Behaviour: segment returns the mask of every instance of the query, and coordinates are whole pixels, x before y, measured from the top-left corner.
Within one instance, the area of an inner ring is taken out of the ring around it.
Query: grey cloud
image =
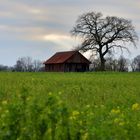
[[[131,20],[134,25],[139,36],[140,36],[140,15],[139,17],[140,2],[139,0],[135,0],[135,2],[131,0],[116,0],[118,1],[110,0],[4,0],[0,2],[0,33],[1,31],[0,39],[2,42],[0,49],[6,52],[6,49],[2,46],[7,46],[10,53],[10,47],[16,50],[20,46],[21,46],[20,50],[22,50],[24,53],[33,51],[31,56],[35,56],[35,52],[39,51],[41,56],[45,56],[46,51],[47,53],[46,57],[52,54],[53,52],[61,50],[66,50],[70,49],[74,46],[76,41],[71,39],[69,32],[73,27],[78,16],[85,12],[92,11],[102,12],[105,16],[109,15],[123,17]],[[44,40],[40,38],[48,35],[60,36],[62,43],[55,39],[43,41]],[[134,54],[140,52],[140,48],[136,51],[133,50]],[[22,55],[20,51],[18,53],[14,54],[10,57],[16,58],[13,56],[17,54]],[[9,43],[5,42],[9,39]],[[27,47],[24,50],[24,45]],[[65,37],[62,36],[67,36],[67,40]],[[27,50],[29,46],[29,51]],[[40,56],[41,60],[43,58]],[[137,44],[140,45],[140,43]],[[30,53],[27,54],[30,55]]]

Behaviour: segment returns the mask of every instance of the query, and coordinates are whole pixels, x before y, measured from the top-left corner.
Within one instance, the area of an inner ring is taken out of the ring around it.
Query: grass
[[[120,140],[124,139],[137,140],[140,136],[140,97],[140,73],[117,73],[106,72],[102,73],[0,73],[0,140],[71,140],[89,140],[93,139],[102,140],[110,140],[115,139]]]

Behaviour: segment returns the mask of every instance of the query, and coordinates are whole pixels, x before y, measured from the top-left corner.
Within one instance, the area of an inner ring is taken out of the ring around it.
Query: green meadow
[[[10,73],[6,72],[4,73],[0,73],[0,140],[139,140],[140,138],[140,73],[115,73],[111,72],[83,73],[18,73]]]

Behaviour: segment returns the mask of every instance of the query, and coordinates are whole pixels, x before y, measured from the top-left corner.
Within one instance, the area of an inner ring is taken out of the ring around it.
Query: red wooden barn
[[[50,58],[46,61],[44,62],[45,66],[45,70],[49,72],[81,72],[88,71],[89,69],[89,64],[90,64],[89,60],[85,58],[82,54],[77,51],[69,51],[65,52],[58,52],[55,54]]]

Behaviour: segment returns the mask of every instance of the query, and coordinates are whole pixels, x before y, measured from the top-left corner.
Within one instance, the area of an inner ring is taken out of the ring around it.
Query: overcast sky
[[[70,31],[75,24],[77,17],[85,12],[94,11],[98,12],[102,12],[106,16],[115,16],[122,17],[127,19],[131,19],[134,26],[140,38],[140,0],[116,0],[118,1],[110,0],[0,0],[0,64],[7,65],[11,66],[14,65],[19,57],[28,56],[32,57],[34,59],[38,59],[43,61],[47,59],[57,51],[65,51],[70,50],[77,45],[78,41],[70,36]],[[138,41],[137,49],[131,49],[132,53],[126,57],[132,58],[140,53],[140,44]]]

